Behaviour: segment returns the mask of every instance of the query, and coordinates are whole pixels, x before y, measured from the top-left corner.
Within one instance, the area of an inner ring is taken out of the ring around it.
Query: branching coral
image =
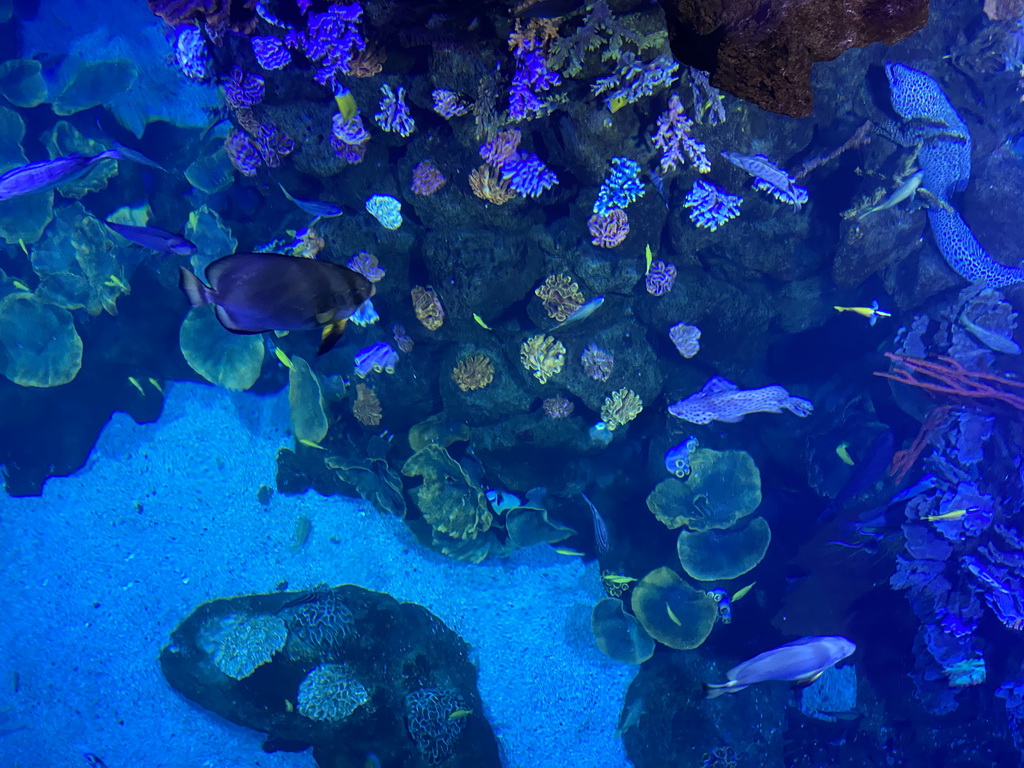
[[[535,294],[542,300],[544,308],[550,318],[562,322],[585,302],[576,282],[566,275],[549,275],[542,285],[535,290]]]
[[[630,389],[621,389],[614,392],[606,398],[601,410],[601,417],[610,431],[635,419],[643,409],[643,403],[639,396]]]
[[[494,375],[494,367],[492,361],[486,356],[481,354],[464,357],[458,361],[452,372],[452,378],[463,392],[485,388],[492,382]]]
[[[435,331],[443,325],[445,313],[439,298],[434,290],[429,287],[415,286],[411,292],[411,298],[416,317],[428,330]]]
[[[509,181],[502,178],[501,171],[489,165],[482,165],[469,174],[469,185],[474,195],[487,202],[497,205],[502,205],[515,197],[516,193],[511,189]]]
[[[526,369],[532,372],[541,384],[545,384],[553,376],[562,370],[566,350],[563,344],[552,337],[541,334],[530,337],[521,344],[521,362]]]

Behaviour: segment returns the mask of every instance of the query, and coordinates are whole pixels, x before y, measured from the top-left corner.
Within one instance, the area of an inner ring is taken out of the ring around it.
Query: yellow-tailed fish
[[[756,582],[752,582],[752,583],[742,588],[735,593],[731,598],[731,602],[735,602],[747,595],[752,589],[755,586]]]
[[[286,712],[290,713],[294,711],[294,706],[291,700],[286,699],[285,702],[285,706]]]
[[[146,393],[138,379],[133,376],[129,376],[128,380],[131,385],[136,388],[141,395],[145,396]]]
[[[448,717],[448,721],[453,721],[461,719],[466,717],[473,713],[473,709],[460,708],[451,712]]]
[[[574,549],[570,548],[561,547],[557,547],[554,551],[559,554],[568,556],[572,556],[583,557],[584,553]]]
[[[319,450],[326,450],[323,446],[318,443],[311,440],[305,439],[299,439],[298,442],[303,445],[312,448]]]
[[[956,520],[962,518],[971,510],[967,509],[960,509],[941,514],[924,516],[922,519],[929,521],[943,521]]]
[[[646,261],[645,275],[649,274],[652,266],[653,258],[653,253],[651,247],[647,243],[645,251],[645,263]]]
[[[29,255],[29,251],[27,246],[25,242],[22,238],[19,238],[18,243],[25,255]]]
[[[163,389],[159,382],[155,378],[149,377],[148,381],[157,391],[163,394]]]
[[[348,89],[342,88],[335,94],[335,99],[338,110],[345,121],[349,121],[356,115],[358,108],[354,95]]]
[[[848,452],[849,443],[844,441],[845,442],[840,443],[835,450],[836,455],[838,456],[843,463],[849,466],[853,466],[855,462]]]
[[[481,318],[479,314],[473,313],[473,318],[476,323],[485,330],[492,331],[493,329]]]
[[[621,109],[629,104],[628,99],[624,96],[618,96],[611,99],[608,103],[609,109],[612,114],[614,114]]]
[[[128,287],[120,278],[115,275],[112,275],[102,284],[108,287],[115,287],[127,291]]]
[[[31,289],[27,285],[22,282],[18,280],[13,280],[12,283],[13,287],[20,291],[31,292]]]
[[[278,347],[275,347],[274,350],[275,355],[280,362],[287,368],[290,370],[293,369],[294,365],[286,353]]]
[[[682,626],[682,622],[678,617],[673,611],[668,603],[666,603],[666,608],[667,614],[671,621],[678,626]]]
[[[602,578],[606,581],[613,584],[629,584],[638,580],[636,578],[618,574],[605,574]]]
[[[877,300],[874,300],[871,307],[856,307],[834,306],[834,309],[839,312],[852,312],[868,319],[870,325],[874,326],[879,317],[886,318],[891,317],[891,313],[885,311],[880,309]]]

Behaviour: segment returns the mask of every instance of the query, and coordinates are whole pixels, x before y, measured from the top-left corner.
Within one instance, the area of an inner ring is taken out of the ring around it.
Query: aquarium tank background
[[[0,768],[628,768],[1012,767],[1024,764],[1024,397],[1018,312],[1024,298],[1020,208],[1024,195],[1024,4],[1019,0],[729,0],[352,0],[0,0],[0,674]]]

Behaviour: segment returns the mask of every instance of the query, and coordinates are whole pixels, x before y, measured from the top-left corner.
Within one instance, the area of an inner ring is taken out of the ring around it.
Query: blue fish
[[[95,164],[105,159],[125,159],[165,171],[163,167],[134,150],[115,144],[115,147],[93,156],[74,154],[66,157],[26,164],[12,169],[0,176],[0,201],[29,194],[48,191],[67,183],[75,181],[85,176]]]
[[[198,249],[196,245],[182,236],[154,227],[128,225],[105,221],[104,223],[111,229],[123,237],[135,243],[159,252],[170,253],[175,255],[189,257],[196,253]]]
[[[340,206],[320,200],[305,200],[296,198],[292,195],[279,183],[280,189],[288,199],[301,209],[315,217],[314,221],[323,218],[328,218],[337,217],[343,215],[343,210]]]

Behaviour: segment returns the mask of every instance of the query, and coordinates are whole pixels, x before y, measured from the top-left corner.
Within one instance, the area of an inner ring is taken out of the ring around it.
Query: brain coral
[[[560,322],[565,320],[585,302],[576,282],[566,275],[549,275],[541,286],[535,290],[535,294],[541,299],[548,316]]]
[[[545,384],[554,375],[560,372],[563,367],[566,350],[563,344],[552,337],[539,334],[526,339],[521,346],[521,362],[526,369],[532,372],[541,384]]]
[[[302,644],[322,658],[330,660],[339,657],[341,642],[352,633],[353,614],[335,591],[323,585],[319,585],[293,609],[288,619],[288,628],[291,634],[302,642]]]
[[[324,664],[316,667],[308,674],[299,687],[297,700],[299,713],[313,720],[333,722],[340,722],[349,716],[360,706],[368,701],[368,693],[364,686],[354,679],[350,669],[344,664]]]
[[[274,654],[283,648],[288,635],[285,622],[277,617],[265,615],[236,615],[217,620],[214,626],[209,627],[209,645],[212,649],[211,658],[218,669],[226,675],[238,680],[248,677],[260,666],[271,661]]]
[[[465,725],[465,717],[451,718],[452,714],[466,707],[455,692],[446,689],[422,688],[408,693],[405,699],[407,728],[420,753],[430,765],[437,765],[448,759],[454,752],[455,744]]]

